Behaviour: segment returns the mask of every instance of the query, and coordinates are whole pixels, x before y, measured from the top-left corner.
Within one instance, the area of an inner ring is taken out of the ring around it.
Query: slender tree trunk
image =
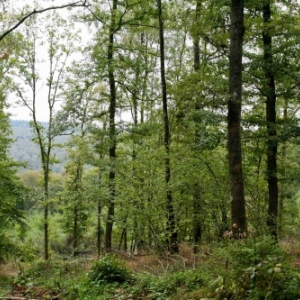
[[[47,260],[49,259],[49,212],[48,195],[48,191],[45,190],[44,208],[44,259]]]
[[[79,231],[79,226],[78,221],[79,223],[79,219],[78,210],[79,212],[78,202],[79,198],[77,198],[80,191],[81,186],[82,174],[82,166],[80,160],[77,165],[76,170],[75,176],[73,180],[73,188],[72,186],[73,191],[77,194],[76,197],[75,204],[73,210],[73,255],[76,255],[77,247],[78,247]]]
[[[50,138],[49,140],[48,138],[48,146],[47,153],[45,153],[45,151],[41,136],[38,136],[39,140],[40,140],[41,158],[42,163],[43,167],[44,179],[44,259],[47,260],[49,259],[49,185],[50,177],[49,179],[50,171],[50,156],[52,147]],[[38,123],[37,122],[36,125],[38,129],[39,127]],[[50,125],[51,123],[51,118],[50,120]]]
[[[102,201],[98,200],[97,209],[97,255],[99,259],[101,255],[101,249],[102,245],[101,240],[101,213],[102,209],[101,202]]]
[[[114,37],[115,29],[117,4],[118,0],[113,0],[110,25],[109,32],[109,39],[107,53],[108,71],[110,94],[109,117],[109,136],[110,140],[109,155],[110,161],[109,184],[109,196],[108,211],[106,225],[105,241],[105,245],[108,250],[112,248],[112,235],[114,219],[115,211],[115,170],[116,148],[116,136],[115,123],[116,101],[116,87],[114,71]]]
[[[98,259],[101,255],[102,245],[102,235],[101,220],[102,206],[101,199],[98,199],[97,204],[97,251]],[[102,171],[103,170],[99,169],[99,186],[101,186],[102,182]],[[100,161],[104,159],[105,155],[102,153],[100,153]],[[103,127],[104,132],[106,129],[106,125],[104,122]],[[103,142],[103,138],[102,137],[101,142]]]
[[[51,145],[46,155],[44,145],[42,140],[42,136],[40,130],[38,122],[37,124],[35,113],[33,115],[35,129],[39,142],[40,151],[41,155],[41,161],[42,165],[43,175],[44,183],[43,181],[44,189],[44,242],[44,259],[47,260],[49,259],[49,202],[49,178],[50,168],[49,163]]]
[[[231,203],[231,219],[233,236],[236,238],[240,238],[247,235],[247,230],[245,206],[244,187],[244,182],[242,166],[241,133],[241,118],[242,96],[242,60],[243,50],[244,22],[244,0],[232,0],[231,4],[230,55],[229,96],[228,107],[228,152],[230,179]]]
[[[78,208],[76,204],[73,210],[73,255],[76,255],[76,253],[78,245]]]
[[[44,259],[47,260],[49,259],[49,202],[49,182],[50,164],[49,160],[51,151],[51,140],[48,139],[48,148],[46,153],[45,146],[43,139],[41,129],[36,117],[36,111],[35,107],[36,103],[36,84],[34,79],[33,98],[33,124],[37,139],[40,150],[41,160],[43,175],[44,197],[43,201],[44,211]],[[35,72],[32,73],[35,74]]]
[[[283,175],[283,179],[281,184],[281,188],[279,190],[279,200],[278,209],[278,232],[279,238],[282,233],[283,229],[283,220],[284,200],[285,194],[286,174],[286,160],[287,148],[287,144],[285,141],[282,146],[282,161]],[[283,113],[283,117],[284,121],[287,121],[288,115],[288,101],[289,100],[285,99],[284,109]]]
[[[263,17],[264,27],[263,34],[264,64],[266,88],[265,90],[266,94],[266,106],[267,138],[267,174],[269,198],[268,215],[267,223],[271,235],[277,238],[277,229],[278,207],[278,190],[277,167],[277,154],[278,146],[276,124],[276,100],[275,81],[273,69],[272,48],[272,37],[269,28],[269,23],[271,19],[271,10],[270,3],[266,3],[263,7]]]
[[[138,123],[138,108],[137,95],[138,91],[137,87],[139,83],[139,70],[136,70],[135,86],[134,91],[132,96],[133,110],[133,119],[134,127],[137,127]],[[136,246],[141,238],[140,226],[141,226],[137,220],[137,215],[133,215],[133,225],[132,238],[134,242]],[[137,152],[135,147],[139,144],[136,140],[135,136],[133,136],[133,141],[132,160],[133,164],[132,171],[133,177],[136,173],[135,163],[137,156]],[[142,213],[141,204],[140,206],[139,200],[134,200],[134,203],[135,209],[138,214]],[[139,194],[140,189],[142,185],[142,181],[140,179],[140,183],[136,186],[136,184],[134,184],[135,189],[137,194]]]
[[[171,192],[169,184],[171,179],[170,160],[170,145],[171,141],[170,138],[169,121],[168,114],[167,91],[165,73],[165,60],[164,37],[164,30],[162,12],[162,7],[161,0],[157,0],[158,13],[159,29],[160,55],[161,77],[162,96],[163,106],[164,139],[165,156],[165,180],[167,191],[166,193],[167,203],[166,207],[167,211],[167,236],[169,251],[172,253],[179,253],[178,242],[178,236],[174,211],[172,192]]]
[[[127,240],[127,231],[126,224],[127,220],[124,220],[125,227],[123,227],[118,248],[118,250],[121,250],[123,244],[123,251],[126,252],[127,252],[128,248],[127,243],[128,245]]]
[[[200,192],[196,185],[195,187],[193,201],[193,252],[196,253],[198,252],[199,244],[201,242],[202,236],[202,227],[201,216],[202,218],[201,211],[201,201]]]
[[[43,225],[44,233],[44,259],[47,260],[49,259],[49,206],[48,202],[49,194],[49,157],[46,155],[51,152],[51,140],[47,139],[49,143],[47,151],[43,138],[42,129],[40,125],[37,120],[37,112],[36,108],[37,98],[37,79],[38,77],[36,71],[36,40],[35,36],[34,36],[32,53],[33,52],[31,68],[32,76],[32,108],[30,108],[32,115],[32,125],[35,135],[37,139],[37,143],[39,147],[41,163],[43,174],[43,179],[44,197],[43,201],[44,215]],[[24,103],[27,107],[30,107],[28,103],[25,100]]]

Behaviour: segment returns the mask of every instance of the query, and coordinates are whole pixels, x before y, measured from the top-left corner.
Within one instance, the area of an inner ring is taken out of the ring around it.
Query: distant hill
[[[28,163],[26,169],[22,168],[24,170],[40,170],[41,168],[39,153],[39,149],[38,145],[33,142],[32,143],[33,133],[28,121],[20,120],[11,120],[11,125],[13,132],[13,139],[15,140],[11,145],[10,149],[9,154],[15,161]],[[67,155],[65,150],[57,147],[53,151],[53,152],[61,163],[53,165],[53,171],[58,173],[64,169],[63,163],[65,163]],[[68,140],[68,136],[61,136],[54,141],[57,143],[64,143]],[[45,127],[47,124],[45,122]]]

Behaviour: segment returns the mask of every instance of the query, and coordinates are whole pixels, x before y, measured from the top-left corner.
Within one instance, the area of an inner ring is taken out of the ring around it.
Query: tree
[[[231,20],[230,55],[229,93],[228,108],[228,153],[230,178],[231,200],[231,211],[232,233],[235,238],[240,238],[247,235],[247,229],[245,205],[244,186],[244,180],[242,166],[241,132],[241,118],[242,96],[242,65],[244,28],[244,1],[240,0],[231,0]]]
[[[201,209],[201,201],[199,185],[195,183],[194,194],[194,199],[193,203],[194,209],[193,231],[194,245],[194,252],[197,252],[197,246],[202,238],[202,234]],[[192,32],[193,40],[194,64],[194,71],[199,73],[200,69],[200,39],[199,30],[197,30],[199,23],[201,9],[202,1],[197,0],[196,5],[194,21],[194,32]],[[196,128],[195,133],[195,144],[197,144],[201,134]],[[200,104],[199,103],[194,106],[196,110],[200,108]]]
[[[91,165],[93,161],[93,148],[91,142],[92,123],[95,119],[94,116],[97,106],[97,101],[95,99],[98,95],[92,85],[87,79],[89,74],[86,74],[81,71],[82,66],[74,62],[71,70],[72,72],[65,83],[63,95],[64,99],[64,103],[56,117],[56,122],[60,124],[63,131],[70,131],[70,139],[65,145],[67,150],[69,163],[65,164],[66,178],[65,190],[60,194],[64,202],[64,207],[63,211],[66,231],[69,235],[72,241],[73,255],[76,255],[80,246],[80,242],[86,229],[88,216],[88,207],[93,202],[89,201],[90,196],[87,188],[83,181],[87,165]],[[88,70],[88,66],[84,69]]]
[[[10,255],[17,255],[19,250],[16,244],[12,242],[8,234],[8,229],[17,224],[21,225],[24,230],[25,224],[25,219],[24,214],[21,210],[23,207],[23,201],[27,192],[17,175],[18,169],[24,166],[24,164],[15,162],[9,155],[9,151],[10,147],[13,142],[11,126],[9,121],[10,116],[6,111],[9,106],[7,100],[11,85],[11,81],[8,75],[9,73],[15,65],[14,59],[10,58],[12,52],[18,53],[18,45],[17,40],[21,37],[17,35],[8,38],[2,43],[0,59],[0,192],[1,196],[0,205],[0,260],[1,260]],[[5,14],[1,12],[0,16],[2,19]],[[1,22],[1,28],[3,28],[3,22]]]
[[[277,158],[278,146],[276,124],[276,101],[275,78],[273,69],[272,46],[272,41],[271,30],[269,25],[271,17],[271,5],[268,0],[263,6],[263,19],[264,27],[262,36],[263,42],[264,60],[265,84],[266,106],[267,139],[267,176],[269,196],[268,217],[267,224],[272,235],[277,239],[278,201],[278,190],[277,167]]]
[[[114,65],[114,42],[117,23],[117,12],[118,0],[112,0],[112,5],[110,21],[109,30],[108,36],[109,34],[107,49],[107,56],[109,88],[110,93],[109,110],[109,138],[110,142],[109,151],[110,164],[109,179],[109,194],[110,194],[108,206],[107,220],[106,224],[105,241],[105,245],[107,249],[110,249],[112,245],[112,238],[113,228],[115,209],[115,180],[116,172],[115,168],[116,152],[116,128],[115,123],[116,105],[117,97],[116,92],[116,87]]]
[[[116,1],[112,1],[108,12],[105,11],[108,7],[101,6],[93,12],[92,18],[97,22],[101,22],[102,29],[108,34],[104,36],[101,30],[97,35],[98,41],[94,48],[93,58],[95,59],[96,67],[95,79],[102,83],[103,79],[107,82],[107,86],[109,93],[103,93],[107,98],[108,114],[107,129],[109,143],[108,144],[109,161],[108,184],[109,201],[107,204],[107,216],[105,236],[106,249],[110,249],[112,246],[113,225],[116,219],[115,213],[116,207],[116,190],[117,164],[117,137],[119,133],[116,117],[117,110],[122,111],[122,101],[124,97],[119,91],[122,87],[126,92],[134,90],[127,87],[129,78],[123,77],[124,67],[124,63],[126,52],[126,44],[121,47],[119,43],[119,38],[122,39],[121,32],[124,30],[126,36],[125,25],[129,25],[137,19],[134,12],[131,11],[132,7],[138,6],[134,3],[125,3]],[[105,44],[105,50],[103,46]]]
[[[164,37],[164,33],[163,16],[162,5],[161,0],[157,0],[159,30],[160,62],[161,87],[162,91],[163,116],[164,136],[165,158],[165,173],[166,195],[167,227],[166,226],[167,236],[168,248],[171,253],[178,253],[179,250],[178,245],[178,236],[175,217],[173,201],[172,192],[170,188],[171,175],[170,160],[170,147],[171,143],[170,134],[169,122],[168,109],[167,88],[165,74],[165,60]]]
[[[68,154],[70,162],[65,167],[67,176],[65,190],[61,198],[66,202],[63,210],[65,215],[66,231],[70,236],[72,243],[72,247],[73,255],[76,255],[80,244],[80,240],[82,237],[86,227],[88,199],[85,188],[83,185],[83,176],[85,164],[84,160],[88,151],[88,145],[84,139],[85,135],[85,131],[81,131],[81,133],[72,137],[70,142],[67,143],[68,147]]]
[[[25,83],[24,87],[17,83],[14,86],[17,95],[24,106],[29,109],[32,116],[31,124],[34,134],[34,141],[39,145],[41,166],[43,173],[44,202],[44,258],[47,260],[49,256],[49,184],[51,177],[51,167],[55,160],[52,155],[52,151],[54,147],[54,141],[55,137],[61,134],[60,129],[56,127],[54,120],[55,107],[58,101],[58,94],[62,78],[66,68],[67,60],[71,52],[72,45],[75,34],[69,33],[64,33],[58,34],[57,30],[51,25],[45,29],[45,33],[47,46],[48,62],[47,94],[45,95],[48,114],[48,123],[44,124],[39,121],[39,91],[41,78],[38,71],[38,55],[37,51],[38,43],[43,42],[39,40],[38,32],[40,29],[36,23],[32,23],[27,28],[27,35],[32,39],[28,42],[24,42],[23,51],[19,63],[17,73],[20,79]],[[67,24],[56,14],[52,14],[49,19],[55,20],[57,25],[62,28]],[[28,96],[28,89],[32,95]],[[60,42],[64,39],[64,43]]]
[[[3,111],[6,105],[5,94],[5,86],[3,86],[3,73],[1,74],[0,95],[0,130],[1,134],[0,139],[0,191],[1,195],[0,206],[0,261],[6,256],[14,254],[17,255],[17,246],[9,240],[7,233],[8,228],[18,223],[24,226],[24,216],[20,209],[25,192],[24,186],[21,183],[17,175],[17,166],[21,167],[8,156],[9,145],[13,141],[10,137],[11,133],[9,119],[9,115]]]
[[[251,112],[245,113],[246,127],[250,126],[250,130],[245,134],[247,141],[246,145],[254,144],[254,139],[258,142],[252,151],[257,161],[257,174],[260,173],[254,185],[261,187],[254,191],[254,187],[246,187],[251,190],[251,197],[256,198],[257,205],[260,209],[260,218],[263,218],[267,226],[267,231],[276,238],[279,225],[279,218],[283,219],[279,212],[283,209],[284,194],[283,187],[286,181],[286,166],[288,159],[287,146],[292,144],[299,134],[295,132],[295,126],[298,122],[295,112],[298,106],[294,101],[298,94],[298,86],[296,76],[298,66],[298,51],[294,48],[298,43],[298,29],[293,26],[297,14],[295,11],[296,3],[280,1],[278,5],[267,1],[263,3],[247,3],[247,21],[253,30],[248,32],[246,41],[248,45],[245,55],[245,76],[247,104],[251,106]],[[268,202],[262,201],[264,193],[268,195]],[[245,152],[249,153],[249,149],[244,148]],[[257,46],[261,50],[256,52]],[[281,205],[279,203],[279,189]],[[262,184],[265,179],[267,184]],[[282,19],[288,20],[282,23]],[[281,143],[285,144],[280,148]],[[255,196],[257,191],[259,195]]]

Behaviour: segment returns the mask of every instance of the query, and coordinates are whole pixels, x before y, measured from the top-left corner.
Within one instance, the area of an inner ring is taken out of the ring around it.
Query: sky
[[[49,70],[46,63],[41,63],[39,67],[40,71],[41,78],[39,88],[37,107],[37,115],[39,121],[49,121],[49,113],[47,107],[47,97],[46,78],[49,73],[48,70]],[[8,101],[10,105],[8,111],[11,115],[11,119],[24,120],[31,120],[30,110],[23,106],[17,104],[18,100],[15,94],[10,94],[8,97]],[[20,11],[24,5],[32,5],[34,8],[34,1],[14,0],[10,0],[10,11]],[[65,1],[67,0],[59,0],[61,1],[53,0],[49,1],[43,0],[45,1],[40,0],[39,3],[40,7],[44,8],[57,5],[62,5],[73,2],[73,0]],[[41,61],[47,57],[47,50],[41,46],[38,50],[38,55]],[[61,9],[57,11],[66,19],[70,16],[70,11],[67,9]],[[23,23],[20,28],[21,31],[25,27]],[[29,99],[31,94],[28,94]],[[60,109],[57,106],[56,109]],[[74,8],[77,9],[82,9],[80,8]],[[80,59],[80,57],[77,58]]]

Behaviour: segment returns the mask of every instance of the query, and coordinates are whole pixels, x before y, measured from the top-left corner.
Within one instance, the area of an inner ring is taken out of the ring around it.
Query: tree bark
[[[228,110],[228,152],[230,179],[231,203],[231,215],[232,231],[234,238],[241,238],[247,235],[247,229],[244,192],[244,182],[242,166],[241,132],[241,119],[242,97],[242,60],[243,50],[244,22],[244,1],[240,0],[232,0],[231,4],[230,55],[229,93]]]
[[[167,203],[166,207],[167,211],[167,224],[166,228],[167,234],[167,240],[169,251],[172,253],[179,253],[178,242],[178,236],[175,217],[174,210],[172,192],[170,189],[169,184],[171,179],[170,158],[170,145],[171,141],[170,137],[169,120],[168,114],[167,91],[165,71],[165,65],[164,28],[162,12],[162,7],[161,0],[157,0],[158,15],[159,27],[159,35],[160,57],[160,64],[161,82],[162,92],[163,112],[164,134],[165,160],[165,181],[167,190],[166,193],[166,197]]]
[[[116,87],[114,69],[114,40],[115,28],[116,20],[117,0],[113,0],[109,32],[109,39],[107,52],[108,72],[110,94],[109,117],[109,136],[110,140],[109,153],[110,162],[109,183],[109,198],[107,219],[106,223],[105,244],[106,249],[111,249],[112,245],[112,235],[114,219],[115,211],[115,170],[116,148],[116,134],[115,123],[116,101]]]
[[[196,253],[198,252],[198,246],[201,241],[202,237],[201,207],[201,203],[200,188],[197,182],[194,186],[193,203],[193,252]],[[194,63],[194,71],[199,73],[200,67],[200,38],[198,32],[196,31],[198,23],[200,16],[201,0],[197,0],[196,6],[195,17],[195,32],[193,32],[193,41]],[[196,125],[194,141],[195,139],[195,147],[200,140],[200,134],[199,130]],[[195,100],[197,101],[195,105],[195,110],[199,110],[200,106],[199,101]]]
[[[265,88],[266,98],[266,111],[267,133],[267,171],[268,191],[269,197],[268,214],[267,225],[271,235],[277,238],[277,229],[278,207],[278,190],[277,167],[277,156],[278,146],[276,124],[276,101],[275,78],[273,69],[272,48],[272,37],[268,27],[271,19],[271,7],[269,2],[263,5],[263,21],[264,25],[263,36],[263,45],[264,55],[263,53],[264,62],[265,80],[266,84]]]

